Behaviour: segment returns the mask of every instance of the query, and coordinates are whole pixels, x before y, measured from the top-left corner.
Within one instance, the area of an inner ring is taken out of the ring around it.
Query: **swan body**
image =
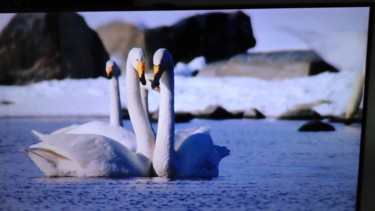
[[[154,55],[153,60],[155,77],[151,87],[160,90],[160,107],[156,142],[153,159],[153,166],[155,171],[158,176],[167,177],[217,177],[219,173],[219,163],[221,159],[229,155],[229,150],[225,147],[215,146],[208,130],[202,129],[202,131],[196,130],[186,131],[186,134],[181,133],[181,139],[176,146],[175,140],[174,117],[174,83],[173,62],[172,57],[166,49],[159,49]]]
[[[105,176],[117,176],[121,177],[136,176],[152,176],[153,174],[151,159],[152,152],[144,149],[154,144],[150,138],[146,134],[144,126],[150,126],[143,111],[143,116],[137,115],[143,108],[139,94],[139,82],[145,84],[144,73],[144,54],[142,50],[137,48],[130,50],[127,62],[127,92],[129,100],[129,111],[137,140],[137,149],[134,153],[131,148],[120,142],[102,134],[92,134],[88,131],[97,132],[103,130],[111,135],[115,134],[116,127],[124,131],[124,129],[118,125],[108,125],[92,122],[83,125],[67,127],[46,135],[34,131],[34,134],[42,141],[23,150],[35,163],[46,176],[73,176],[82,177]],[[132,89],[137,86],[138,89]]]

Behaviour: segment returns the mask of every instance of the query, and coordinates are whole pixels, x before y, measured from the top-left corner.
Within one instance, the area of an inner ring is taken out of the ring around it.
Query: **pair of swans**
[[[147,113],[147,93],[139,86],[139,80],[143,86],[147,83],[145,79],[144,54],[142,49],[134,48],[129,53],[126,72],[128,107],[130,118],[133,125],[135,135],[131,132],[121,127],[121,113],[118,84],[119,69],[110,61],[107,66],[107,72],[114,74],[111,80],[111,101],[110,124],[101,122],[91,122],[81,125],[64,128],[47,135],[33,131],[42,141],[23,150],[43,172],[47,176],[66,176],[89,177],[98,176],[121,177],[144,177],[154,176],[179,177],[218,177],[218,167],[220,160],[229,154],[229,150],[225,147],[215,146],[206,128],[191,129],[175,132],[174,127],[174,94],[173,59],[166,49],[159,49],[155,54],[153,59],[155,66],[154,70],[155,76],[152,87],[160,91],[161,101],[157,135],[155,144],[155,134],[151,126]]]

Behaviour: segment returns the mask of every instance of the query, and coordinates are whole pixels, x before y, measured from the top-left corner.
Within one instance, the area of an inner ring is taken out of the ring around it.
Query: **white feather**
[[[174,85],[173,62],[172,57],[166,49],[159,49],[154,55],[154,65],[160,66],[159,70],[163,72],[160,79],[160,106],[156,144],[153,159],[153,166],[158,176],[175,177],[217,177],[219,173],[219,163],[221,159],[229,154],[229,150],[225,147],[215,146],[207,128],[202,128],[186,130],[180,133],[175,133],[174,126]],[[177,141],[175,138],[182,138]]]
[[[129,112],[134,119],[133,124],[138,142],[137,153],[133,152],[136,140],[133,134],[116,124],[111,124],[100,122],[90,122],[85,124],[66,127],[47,135],[34,131],[32,132],[42,141],[23,150],[34,162],[46,176],[71,176],[82,177],[105,176],[125,177],[132,176],[152,176],[151,154],[143,149],[153,144],[152,139],[144,135],[146,129],[142,126],[149,124],[143,116],[133,115],[140,113],[132,108],[135,107],[143,109],[140,98],[130,98],[129,102],[134,105],[129,107]],[[136,60],[144,60],[143,50],[139,49],[133,49],[129,54],[127,69],[128,87],[128,92],[139,97],[139,89],[132,89],[133,85],[139,88],[134,62]]]

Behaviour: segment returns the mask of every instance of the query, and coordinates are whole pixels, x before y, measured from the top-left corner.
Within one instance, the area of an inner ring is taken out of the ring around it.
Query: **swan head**
[[[142,85],[146,85],[145,70],[145,55],[144,51],[140,48],[133,48],[129,53],[128,59],[128,63],[129,61],[132,68],[133,67],[136,71],[140,81]]]
[[[151,85],[152,89],[157,90],[155,91],[160,91],[160,87],[159,89],[160,84],[160,80],[162,75],[164,71],[173,71],[174,67],[174,64],[172,56],[167,49],[163,48],[159,48],[155,53],[153,57],[153,62],[154,66],[153,70],[154,74],[154,78],[152,81]]]
[[[106,73],[108,78],[112,78],[114,76],[119,76],[120,74],[120,70],[118,66],[114,61],[110,60],[109,59],[106,63]]]

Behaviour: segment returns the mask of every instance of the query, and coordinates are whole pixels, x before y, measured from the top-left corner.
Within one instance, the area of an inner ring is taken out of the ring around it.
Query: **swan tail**
[[[215,145],[215,148],[219,156],[219,158],[220,160],[225,157],[229,155],[230,155],[230,151],[227,147],[223,146],[219,146]]]
[[[197,134],[209,134],[210,132],[210,128],[205,126],[201,127],[197,127],[185,129],[180,130],[176,131],[175,132],[175,138],[176,142],[181,142],[183,141],[190,136]],[[178,143],[177,145],[179,145]]]
[[[210,127],[206,126],[201,126],[203,127],[198,127],[200,128],[196,129],[194,133],[206,133],[206,134],[210,133]]]
[[[64,127],[53,132],[50,134],[65,134],[70,132],[77,128],[80,125],[74,124],[66,127]],[[89,123],[85,123],[87,124],[82,124],[82,126],[85,125],[91,124]],[[92,123],[96,122],[97,121],[93,121]]]
[[[69,160],[69,159],[57,153],[50,150],[40,148],[37,148],[33,149],[21,149],[21,152],[24,152],[37,166],[46,176],[57,176],[59,175],[58,166],[59,159],[64,159]]]
[[[47,135],[45,134],[44,134],[35,130],[30,131],[38,138],[41,140]]]

